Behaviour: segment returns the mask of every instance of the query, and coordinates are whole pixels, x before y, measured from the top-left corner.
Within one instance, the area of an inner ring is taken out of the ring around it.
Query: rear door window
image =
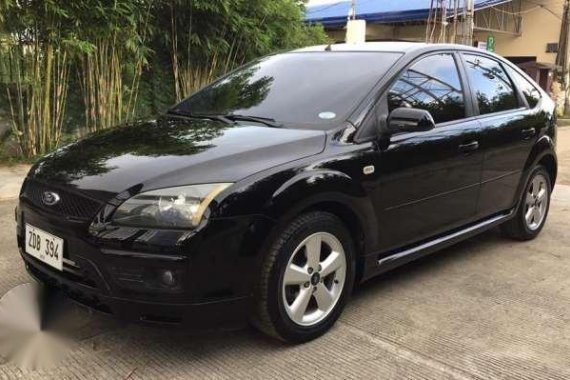
[[[411,107],[426,110],[430,112],[436,123],[442,123],[460,119],[465,117],[465,106],[462,88],[456,64],[452,55],[447,53],[429,55],[414,63],[401,74],[388,93],[388,106],[390,112],[399,107]]]
[[[498,61],[485,57],[473,54],[464,54],[467,74],[470,84],[478,105],[480,114],[487,114],[515,109],[519,107],[517,97],[512,84],[505,71]]]

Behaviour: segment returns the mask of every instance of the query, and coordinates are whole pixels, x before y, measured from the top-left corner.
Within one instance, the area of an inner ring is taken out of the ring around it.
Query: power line
[[[561,20],[562,20],[562,17],[552,10],[546,6],[542,3],[537,2],[532,0],[526,0],[533,4],[537,5],[539,7],[544,9],[553,15],[557,18]]]
[[[345,3],[345,1],[339,1],[332,4],[325,6],[321,6],[323,7],[311,13],[318,13],[323,11],[337,6],[343,3]]]

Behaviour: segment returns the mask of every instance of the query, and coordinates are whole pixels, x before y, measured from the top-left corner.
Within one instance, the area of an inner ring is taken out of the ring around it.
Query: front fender
[[[357,220],[364,236],[365,247],[375,247],[377,242],[378,223],[373,206],[365,190],[360,186],[359,182],[354,180],[345,173],[334,170],[321,169],[312,171],[299,173],[282,184],[273,194],[265,210],[268,216],[274,219],[282,221],[289,220],[305,210],[322,207],[328,211],[328,206],[337,207],[346,212],[350,212]],[[347,226],[351,229],[355,226]]]

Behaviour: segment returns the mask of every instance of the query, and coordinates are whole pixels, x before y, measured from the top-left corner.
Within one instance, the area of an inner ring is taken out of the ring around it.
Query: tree
[[[153,0],[116,0],[112,1],[98,0],[83,0],[74,4],[70,4],[74,11],[75,30],[72,41],[80,52],[77,58],[77,66],[84,105],[85,119],[85,126],[89,131],[110,128],[134,117],[141,75],[152,47],[146,44],[151,31]]]
[[[322,27],[306,25],[303,21],[303,5],[294,0],[193,0],[163,1],[163,11],[159,16],[160,24],[170,25],[170,31],[162,33],[162,41],[169,44],[176,98],[180,100],[211,81],[216,77],[254,58],[279,50],[288,49],[328,41]]]
[[[222,74],[254,58],[274,51],[325,42],[326,38],[322,27],[306,25],[303,20],[303,3],[294,0],[0,0],[0,91],[8,100],[14,133],[24,155],[30,157],[51,151],[61,143],[65,131],[79,126],[69,124],[67,111],[69,89],[81,96],[80,112],[84,128],[91,132],[108,128],[147,114],[146,104],[163,105],[186,96]],[[156,78],[173,78],[157,83]]]
[[[23,154],[29,156],[40,154],[54,149],[60,142],[64,119],[70,63],[70,56],[66,41],[70,32],[69,19],[64,7],[63,1],[11,0],[0,0],[0,12],[3,16],[0,20],[0,59],[2,71],[0,77],[6,88],[6,93],[12,118],[12,130],[18,141]]]

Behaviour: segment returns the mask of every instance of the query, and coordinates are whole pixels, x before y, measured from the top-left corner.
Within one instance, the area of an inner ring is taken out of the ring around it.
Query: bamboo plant
[[[116,126],[134,119],[145,109],[141,104],[163,104],[184,98],[222,74],[256,57],[278,50],[327,41],[322,28],[304,25],[303,20],[303,4],[295,0],[124,0],[0,0],[0,100],[9,113],[14,137],[24,156],[31,157],[44,154],[58,147],[71,130],[82,131],[79,135]],[[160,73],[159,78],[173,78],[160,83],[162,91],[148,93],[149,83],[143,83],[146,92],[141,94],[141,78],[151,82],[147,73]]]

